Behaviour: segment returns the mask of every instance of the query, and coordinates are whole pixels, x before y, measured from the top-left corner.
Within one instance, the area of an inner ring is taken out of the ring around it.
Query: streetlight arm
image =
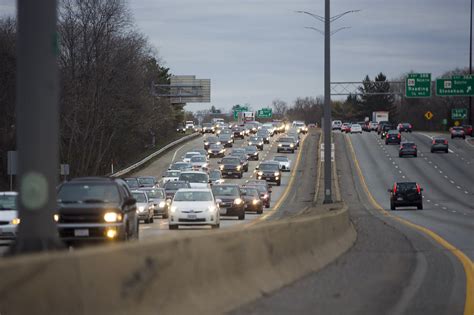
[[[339,28],[335,30],[334,29],[331,33],[331,35],[333,35],[338,32],[345,29],[349,29],[352,27],[342,27],[340,28]]]
[[[321,30],[314,27],[305,27],[306,29],[310,29],[318,32],[323,35],[324,35],[324,31]]]
[[[340,14],[334,16],[330,18],[330,21],[333,22],[337,20],[343,16],[347,14],[352,13],[360,12],[362,10],[350,10],[345,12],[344,12]]]
[[[316,19],[322,22],[325,22],[325,18],[321,16],[311,13],[307,11],[303,11],[299,10],[300,11],[295,11],[296,13],[300,13],[305,14],[311,16]]]

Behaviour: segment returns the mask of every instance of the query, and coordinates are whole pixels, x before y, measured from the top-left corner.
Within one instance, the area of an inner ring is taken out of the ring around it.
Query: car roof
[[[102,177],[99,176],[95,177],[77,177],[70,180],[69,182],[107,182],[111,183],[118,179],[117,178],[107,177]],[[134,177],[127,177],[129,178],[124,178],[124,180],[127,179],[138,179]]]
[[[239,187],[239,184],[224,183],[222,184],[217,184],[213,185],[213,187],[218,186],[226,186]]]
[[[182,188],[178,190],[180,191],[178,192],[194,192],[192,191],[201,192],[211,192],[213,191],[209,188]]]

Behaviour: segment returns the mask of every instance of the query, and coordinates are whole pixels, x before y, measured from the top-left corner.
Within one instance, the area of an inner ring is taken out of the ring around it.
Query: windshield
[[[165,198],[165,194],[163,190],[161,189],[155,189],[151,190],[145,190],[145,192],[149,198],[154,199],[163,199]]]
[[[406,183],[397,183],[397,191],[403,192],[413,190],[417,190],[416,183],[412,182],[408,182]]]
[[[212,144],[210,147],[210,149],[218,149],[218,150],[222,149],[222,146],[218,144]]]
[[[185,154],[185,158],[189,159],[196,155],[200,155],[196,152],[190,152],[192,153],[187,153]]]
[[[174,201],[211,201],[213,200],[212,195],[210,192],[192,191],[178,191],[175,195],[173,202]]]
[[[139,178],[138,180],[141,186],[142,185],[155,185],[155,179],[153,178]]]
[[[113,184],[91,183],[86,184],[72,183],[67,183],[62,185],[58,193],[58,202],[63,203],[80,203],[84,202],[99,203],[105,203],[109,202],[116,203],[120,201],[120,197],[119,192],[117,186]]]
[[[130,188],[137,188],[139,187],[139,183],[137,179],[133,178],[129,179],[125,179],[125,181]]]
[[[288,158],[287,157],[279,156],[275,156],[274,159],[276,161],[282,161],[287,162],[288,160]]]
[[[259,170],[266,171],[277,171],[279,170],[279,166],[278,164],[268,163],[263,163],[261,164],[260,165]]]
[[[181,181],[186,181],[192,183],[208,183],[209,179],[207,174],[203,173],[181,173],[179,179]]]
[[[234,196],[238,197],[240,195],[238,186],[226,186],[216,185],[212,187],[212,190],[215,196]]]
[[[17,209],[16,205],[17,195],[0,195],[0,211],[3,210],[15,210]]]
[[[214,170],[209,173],[209,178],[214,181],[214,180],[218,180],[221,179],[221,172],[219,171]]]
[[[165,189],[168,190],[176,190],[182,188],[188,188],[189,186],[188,184],[184,182],[179,182],[174,181],[170,182],[167,182],[164,186]]]
[[[286,137],[285,138],[281,138],[277,141],[280,142],[288,142],[293,143],[295,141],[294,138]]]
[[[221,162],[223,164],[230,164],[235,165],[240,164],[240,160],[237,158],[223,158]]]
[[[207,161],[205,157],[201,156],[195,156],[191,158],[191,162],[205,162]]]
[[[267,193],[267,190],[265,186],[263,185],[255,185],[251,186],[247,186],[250,187],[255,187],[256,190],[260,193]]]
[[[180,173],[180,171],[167,171],[166,173],[165,171],[164,177],[179,177]]]
[[[138,204],[139,203],[145,203],[147,202],[146,195],[145,193],[137,192],[132,192],[133,198],[135,198]]]
[[[243,187],[242,189],[241,187],[242,194],[249,196],[258,196],[258,192],[256,188]]]
[[[231,153],[231,155],[238,155],[245,154],[245,149],[234,149]]]
[[[252,153],[257,151],[257,148],[253,146],[249,146],[245,148],[245,151],[249,153]]]
[[[192,166],[188,163],[178,163],[180,162],[173,164],[171,168],[173,169],[180,170],[190,169]]]
[[[203,125],[201,126],[206,127],[212,127],[212,124],[208,123],[203,123]]]

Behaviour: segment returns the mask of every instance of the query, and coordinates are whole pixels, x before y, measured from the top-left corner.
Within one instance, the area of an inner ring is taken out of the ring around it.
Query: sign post
[[[8,151],[7,154],[7,175],[9,175],[10,183],[10,191],[13,191],[13,175],[17,175],[17,151]]]
[[[405,96],[408,98],[414,98],[431,97],[431,73],[412,73],[407,76],[405,84]]]

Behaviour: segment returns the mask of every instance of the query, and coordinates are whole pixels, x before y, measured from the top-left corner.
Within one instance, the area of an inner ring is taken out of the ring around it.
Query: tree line
[[[168,100],[155,98],[151,94],[151,83],[168,84],[171,76],[170,69],[164,66],[156,51],[137,29],[125,1],[117,0],[62,0],[59,5],[58,18],[58,31],[60,46],[58,61],[60,72],[60,162],[70,164],[71,176],[94,175],[103,175],[110,171],[112,162],[118,169],[138,159],[148,148],[176,137],[175,127],[184,120],[185,113],[182,106],[172,106]],[[1,164],[0,171],[1,185],[5,187],[6,173],[6,151],[16,149],[15,138],[16,40],[16,21],[12,18],[0,19],[0,158]]]

